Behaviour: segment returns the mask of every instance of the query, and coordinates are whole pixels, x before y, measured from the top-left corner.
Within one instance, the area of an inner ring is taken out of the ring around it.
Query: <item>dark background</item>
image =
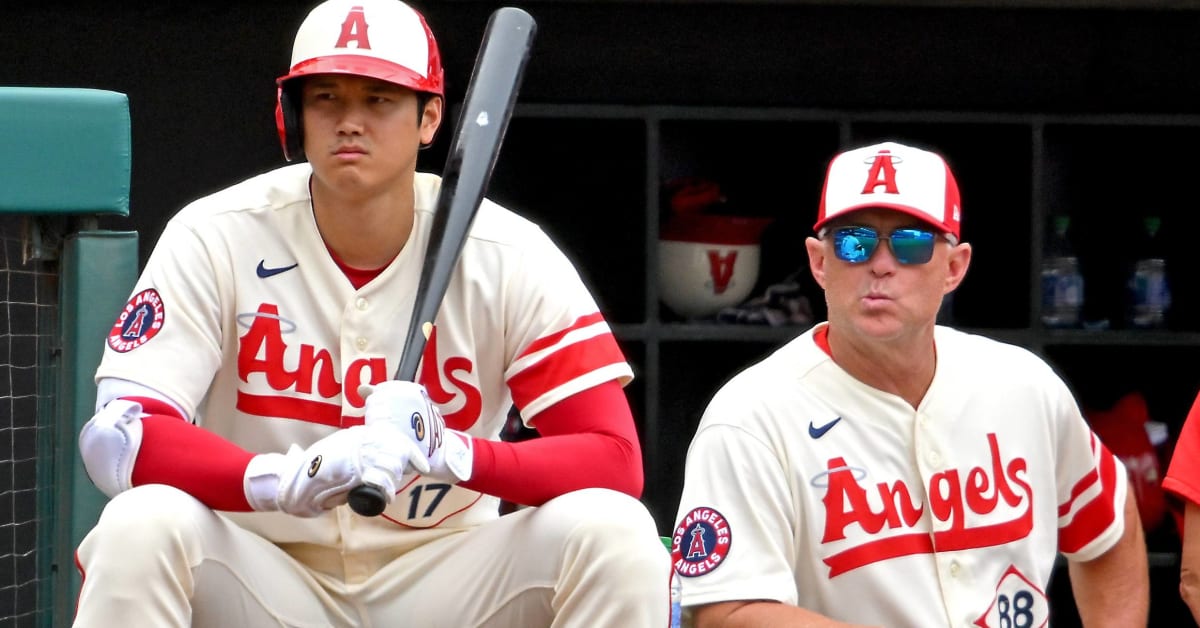
[[[506,2],[415,1],[439,39],[446,68],[449,103],[460,103],[489,13],[503,4],[522,6],[538,20],[538,34],[519,100],[528,104],[666,105],[825,109],[868,113],[873,111],[974,112],[1053,114],[1194,114],[1200,101],[1200,9],[1193,2],[790,2],[785,0],[620,2],[555,0]],[[0,85],[100,88],[128,94],[132,118],[133,166],[130,218],[105,218],[103,227],[138,230],[143,262],[170,214],[190,200],[282,163],[274,121],[275,78],[287,70],[292,37],[312,1],[72,2],[0,2]],[[1085,203],[1114,200],[1102,183],[1132,169],[1144,174],[1158,169],[1155,155],[1128,148],[1138,143],[1093,142],[1084,137],[1072,144],[1096,170],[1073,175],[1098,185],[1079,193]],[[1119,350],[1071,351],[1058,357],[1059,367],[1088,374],[1100,396],[1126,376],[1119,365],[1137,363],[1133,346]],[[748,173],[758,168],[786,180],[786,160],[803,151],[785,134],[777,144],[756,136],[742,148],[735,134],[721,139]],[[1177,564],[1155,568],[1155,625],[1191,625],[1177,599]],[[592,134],[563,135],[552,159],[588,163]],[[1171,413],[1181,418],[1196,379],[1187,365],[1173,383]],[[603,292],[614,295],[623,281],[639,292],[642,279],[615,276],[603,267],[584,267]],[[1050,591],[1059,605],[1055,626],[1072,626],[1070,599],[1061,570]],[[805,178],[790,197],[769,200],[812,210],[819,192]],[[453,120],[448,120],[436,146],[421,156],[424,169],[440,170]],[[594,251],[605,247],[603,228],[597,234],[563,234],[571,250]],[[1195,186],[1196,171],[1183,153],[1162,164],[1178,174],[1177,186]],[[1028,197],[1026,177],[993,194]],[[1109,204],[1087,219],[1097,226],[1117,215]],[[759,350],[729,343],[728,348],[749,362]],[[1194,363],[1195,350],[1183,349],[1174,359]],[[1012,147],[997,151],[997,161],[1014,157]],[[698,389],[679,396],[702,397],[711,391]],[[1027,238],[1026,224],[1020,223],[1014,237]],[[520,190],[496,190],[519,201]],[[580,224],[604,223],[604,214]],[[634,171],[643,155],[630,155]],[[661,446],[683,448],[685,443],[665,442]],[[1136,201],[1136,191],[1117,201]],[[695,370],[691,359],[678,370]],[[1106,358],[1114,367],[1096,368]]]
[[[1200,87],[1196,71],[1200,56],[1200,15],[1186,3],[992,2],[860,3],[763,1],[719,2],[589,2],[564,0],[513,2],[534,14],[539,28],[521,95],[521,103],[585,103],[782,106],[827,108],[1077,112],[1193,112]],[[0,11],[0,85],[93,87],[123,92],[130,96],[133,142],[132,218],[123,225],[140,231],[143,260],[167,216],[188,200],[282,163],[274,127],[274,78],[287,71],[293,33],[312,4],[306,1],[79,2],[47,0],[40,2],[3,2]],[[439,39],[446,68],[449,102],[460,102],[489,13],[502,2],[429,1],[417,3]],[[448,134],[424,159],[428,167],[440,170]],[[776,157],[746,154],[750,161]],[[1123,4],[1159,9],[1120,9]]]

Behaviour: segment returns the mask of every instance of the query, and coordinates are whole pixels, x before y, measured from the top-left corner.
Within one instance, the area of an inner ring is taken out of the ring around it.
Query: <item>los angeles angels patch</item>
[[[165,317],[165,308],[159,293],[153,289],[146,289],[133,296],[124,307],[111,330],[107,340],[109,347],[115,351],[125,353],[143,345],[156,335],[161,330]]]
[[[692,510],[681,520],[673,532],[672,547],[672,558],[675,571],[680,575],[686,577],[694,577],[706,574],[718,568],[728,555],[732,539],[731,530],[728,523],[720,513],[712,508],[700,507]]]

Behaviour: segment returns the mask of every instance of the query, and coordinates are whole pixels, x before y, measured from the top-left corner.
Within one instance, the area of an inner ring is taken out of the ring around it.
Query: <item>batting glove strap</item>
[[[430,470],[428,476],[446,480],[455,483],[470,480],[473,470],[473,441],[469,435],[455,430],[445,429],[442,446],[438,448],[430,460]]]
[[[277,511],[281,509],[279,497],[280,487],[283,474],[294,465],[286,455],[278,453],[268,453],[254,456],[250,461],[244,474],[244,490],[248,503],[254,511]],[[301,449],[293,446],[292,451]]]

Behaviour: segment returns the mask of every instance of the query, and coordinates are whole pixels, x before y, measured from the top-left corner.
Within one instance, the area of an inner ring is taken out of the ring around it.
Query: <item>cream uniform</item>
[[[1122,536],[1127,485],[1125,469],[1090,431],[1065,384],[1046,363],[1024,349],[943,327],[936,328],[937,369],[929,390],[916,410],[898,397],[871,388],[845,373],[815,341],[824,323],[797,338],[726,383],[706,409],[688,453],[688,466],[673,542],[673,564],[682,584],[684,607],[721,601],[768,599],[796,605],[845,621],[896,628],[1043,626],[1048,618],[1047,588],[1058,551],[1073,561],[1099,556]]]
[[[112,329],[97,377],[131,380],[164,394],[201,426],[253,452],[284,452],[294,443],[304,447],[339,428],[362,423],[364,403],[357,386],[391,379],[401,354],[430,231],[441,178],[418,172],[415,181],[415,226],[401,253],[382,273],[356,291],[326,250],[313,216],[309,191],[310,165],[302,163],[271,171],[189,204],[169,221],[124,311]],[[572,394],[615,378],[626,383],[633,375],[607,325],[573,265],[536,225],[486,200],[475,219],[426,346],[418,377],[443,412],[447,427],[497,441],[514,400],[527,422],[543,409]],[[497,518],[497,498],[418,476],[405,479],[394,501],[380,517],[359,517],[344,506],[311,520],[276,512],[224,514],[273,542],[316,544],[354,553],[384,548],[399,553],[451,530]]]

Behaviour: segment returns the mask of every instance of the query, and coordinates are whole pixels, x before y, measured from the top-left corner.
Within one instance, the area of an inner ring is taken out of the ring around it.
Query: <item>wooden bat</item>
[[[412,316],[403,352],[393,379],[414,381],[430,328],[434,321],[470,227],[484,197],[513,110],[536,29],[536,21],[526,12],[516,7],[502,7],[491,13],[467,88],[463,109],[458,120],[445,166]],[[362,516],[378,516],[388,503],[379,487],[365,484],[352,489],[348,499],[350,507]]]

